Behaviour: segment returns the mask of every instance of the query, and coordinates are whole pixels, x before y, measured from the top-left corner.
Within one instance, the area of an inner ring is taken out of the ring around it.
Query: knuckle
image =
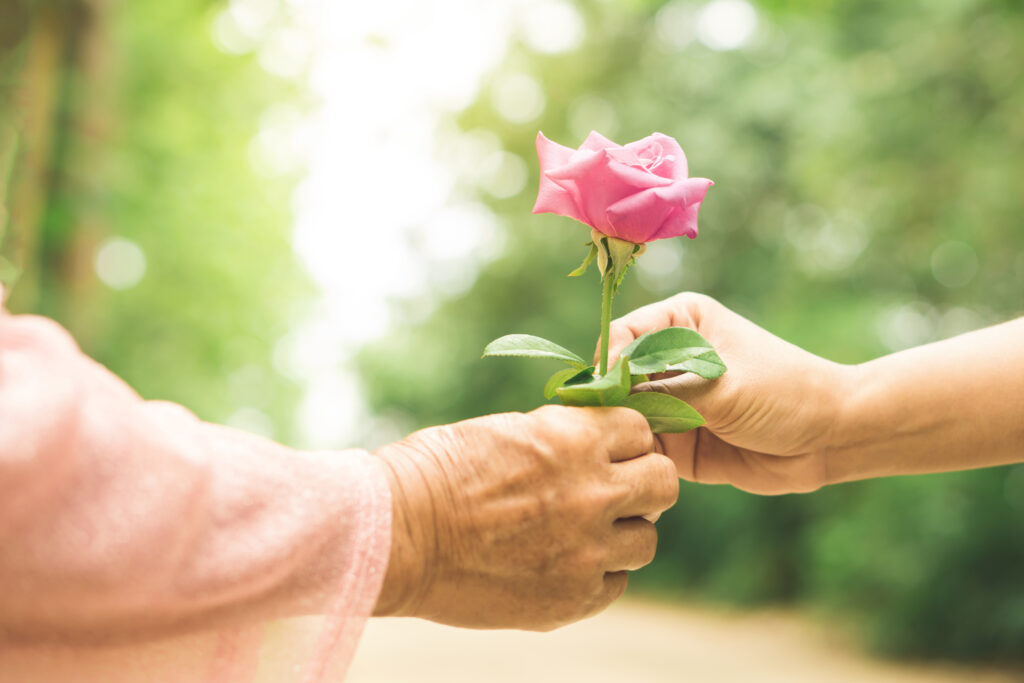
[[[668,457],[661,455],[657,455],[656,460],[659,471],[658,475],[664,483],[663,495],[663,499],[666,503],[666,507],[670,507],[676,503],[678,499],[680,487],[678,473],[674,462]]]
[[[638,559],[644,567],[649,564],[654,560],[656,554],[658,542],[658,535],[656,527],[651,523],[646,523],[641,542]]]
[[[594,545],[582,549],[577,555],[574,562],[574,574],[579,578],[592,584],[595,580],[600,578],[602,572],[601,568],[605,565],[608,555],[607,549],[598,545]]]
[[[553,404],[546,404],[535,409],[528,414],[541,419],[555,419],[561,414],[564,407]]]
[[[582,525],[589,525],[596,521],[597,517],[595,513],[600,507],[602,503],[601,493],[589,487],[571,492],[562,501],[568,514],[580,521]]]
[[[651,429],[645,417],[639,412],[630,408],[622,407],[608,408],[608,418],[617,423],[617,428],[623,430],[627,430],[633,435],[640,437],[652,437]]]
[[[686,314],[695,326],[700,321],[702,312],[706,312],[721,305],[711,297],[701,293],[689,291],[685,291],[678,294],[671,298],[673,306],[678,310]]]
[[[702,293],[691,291],[683,291],[670,298],[670,301],[678,305],[686,306],[695,305],[700,305],[713,300],[712,298]]]
[[[548,404],[531,411],[528,415],[524,415],[525,421],[531,422],[534,431],[542,435],[549,440],[574,434],[578,429],[581,413],[579,408]]]
[[[619,318],[610,322],[609,331],[609,337],[610,341],[614,339],[618,336],[633,336],[633,335],[628,326],[626,318]]]
[[[624,408],[624,415],[628,425],[641,435],[648,436],[652,434],[650,426],[647,420],[643,414],[635,410],[628,408]]]

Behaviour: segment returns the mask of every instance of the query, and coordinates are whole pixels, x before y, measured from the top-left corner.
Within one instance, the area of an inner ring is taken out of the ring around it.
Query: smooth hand
[[[652,382],[635,387],[636,391],[663,391],[690,403],[708,421],[705,427],[683,434],[658,434],[662,450],[675,462],[680,478],[704,483],[727,484],[762,495],[813,491],[828,483],[827,456],[831,432],[837,420],[841,401],[851,380],[851,369],[815,356],[767,332],[707,296],[687,292],[642,308],[612,323],[610,335],[611,355],[614,359],[625,346],[644,333],[674,326],[695,329],[714,346],[729,370],[717,381],[707,381],[686,372],[652,376]]]
[[[489,416],[420,431],[377,452],[387,465],[395,501],[391,561],[376,613],[415,616],[464,627],[546,630],[592,615],[616,599],[626,589],[627,573],[652,561],[658,536],[650,520],[675,503],[679,485],[672,462],[654,451],[654,439],[643,416],[626,408],[589,409],[547,406],[528,414],[513,413]]]

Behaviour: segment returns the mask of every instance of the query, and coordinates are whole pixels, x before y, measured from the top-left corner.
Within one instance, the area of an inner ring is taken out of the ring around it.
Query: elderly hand
[[[415,616],[464,627],[548,630],[599,612],[624,592],[628,572],[652,561],[658,539],[654,525],[642,517],[655,516],[675,503],[679,485],[672,462],[653,451],[654,439],[642,415],[626,408],[589,409],[547,406],[528,414],[499,414],[423,430],[376,452],[387,465],[394,498],[392,557],[376,613]]]

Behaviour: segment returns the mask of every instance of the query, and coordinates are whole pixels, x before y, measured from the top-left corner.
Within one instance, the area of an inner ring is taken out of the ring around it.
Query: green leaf
[[[691,372],[705,379],[716,379],[724,374],[727,369],[724,363],[715,351],[711,350],[694,358],[670,365],[666,371],[675,372]]]
[[[578,277],[584,275],[590,265],[598,253],[598,249],[597,245],[591,244],[587,255],[581,265],[573,271],[569,273],[569,277]]]
[[[563,361],[580,370],[590,366],[576,354],[548,340],[536,336],[521,334],[513,334],[504,336],[493,341],[485,347],[482,357],[517,357],[550,358]]]
[[[707,379],[719,378],[726,370],[725,364],[707,341],[694,330],[680,327],[672,327],[643,335],[632,342],[623,352],[631,357],[631,373],[636,374],[651,374],[670,371],[691,372]]]
[[[654,433],[679,433],[689,431],[705,424],[704,418],[687,403],[670,395],[656,392],[642,392],[630,395],[623,401],[622,405],[633,409],[644,415],[647,419]]]
[[[623,356],[604,377],[593,377],[589,380],[576,383],[567,383],[563,386],[557,388],[556,393],[565,405],[576,406],[612,406],[619,405],[629,396],[630,384],[629,364],[628,357]]]
[[[635,386],[639,384],[644,383],[649,381],[648,375],[644,374],[633,374],[631,377],[631,386]]]
[[[582,382],[588,381],[593,375],[594,366],[592,366],[581,371],[574,367],[566,368],[558,371],[551,376],[546,383],[543,392],[545,398],[550,399],[556,396],[558,388],[575,380]]]

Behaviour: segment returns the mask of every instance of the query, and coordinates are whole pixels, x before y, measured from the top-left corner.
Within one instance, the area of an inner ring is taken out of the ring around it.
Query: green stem
[[[612,301],[614,294],[614,279],[612,270],[610,268],[603,278],[602,306],[601,329],[601,348],[599,372],[600,376],[605,376],[608,371],[609,341]]]

